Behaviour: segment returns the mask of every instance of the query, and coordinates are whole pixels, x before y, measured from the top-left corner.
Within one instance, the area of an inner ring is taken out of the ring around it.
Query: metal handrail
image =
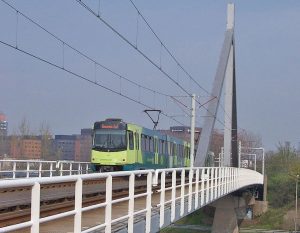
[[[192,168],[182,168],[151,170],[112,172],[89,174],[67,176],[47,177],[27,179],[4,180],[0,180],[0,188],[31,187],[31,219],[23,223],[0,228],[0,232],[4,232],[18,230],[30,227],[33,233],[39,232],[40,224],[69,216],[73,216],[74,220],[74,232],[91,232],[92,230],[104,228],[106,233],[112,231],[112,224],[121,221],[127,221],[128,232],[133,232],[134,222],[134,216],[140,213],[145,213],[145,232],[151,232],[151,212],[153,208],[152,203],[153,186],[157,186],[159,181],[160,186],[159,190],[160,202],[157,206],[159,209],[159,224],[160,228],[164,226],[165,222],[164,212],[168,203],[171,209],[171,222],[175,222],[176,210],[176,205],[180,204],[180,217],[184,216],[186,209],[189,213],[222,197],[234,191],[246,186],[263,183],[263,176],[259,173],[248,169],[224,167],[194,167]],[[41,185],[46,184],[64,183],[66,182],[74,182],[75,204],[74,209],[67,212],[40,218],[40,189]],[[106,193],[105,202],[96,204],[86,207],[82,207],[83,181],[105,178]],[[86,230],[81,231],[82,212],[100,207],[105,208],[105,223],[98,225]],[[128,196],[112,200],[113,180],[114,177],[129,177]],[[113,219],[112,212],[112,204],[117,202],[128,202],[128,212],[123,216]],[[135,179],[141,175],[147,176],[147,189],[143,193],[135,194]],[[134,200],[143,196],[146,198],[146,207],[135,212],[134,205]],[[172,180],[171,190],[167,191],[165,178],[167,173],[171,174]],[[166,192],[171,192],[171,198],[166,200]],[[187,170],[189,173],[188,181],[185,178]],[[181,181],[177,183],[179,176]],[[181,192],[178,197],[177,192]]]

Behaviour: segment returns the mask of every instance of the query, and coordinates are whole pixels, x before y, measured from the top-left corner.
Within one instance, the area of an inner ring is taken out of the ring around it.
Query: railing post
[[[199,168],[197,168],[196,171],[196,176],[195,191],[195,209],[197,209],[199,205]]]
[[[219,189],[220,185],[220,168],[218,168],[220,167],[216,168],[216,197],[218,198],[220,195],[220,187]]]
[[[180,212],[180,216],[183,216],[184,214],[184,202],[185,186],[185,171],[183,168],[181,171],[181,197],[180,201],[181,199]]]
[[[236,176],[235,185],[235,189],[239,188],[238,187],[238,181],[239,175],[238,177],[239,169],[236,169],[235,178]]]
[[[29,162],[26,162],[26,178],[29,178],[30,164]]]
[[[54,163],[50,162],[50,174],[49,174],[51,178],[53,175],[53,164]]]
[[[210,190],[210,202],[213,200],[214,196],[214,168],[211,168],[211,173],[210,178],[211,176],[210,187],[211,185]]]
[[[220,174],[219,172],[220,180],[220,185],[219,183],[220,187],[220,196],[224,195],[223,194],[223,187],[222,189],[223,181],[223,168],[220,168]]]
[[[213,199],[216,199],[218,194],[217,192],[218,190],[218,185],[217,187],[218,183],[218,169],[216,168],[214,168],[214,194]]]
[[[63,176],[63,163],[61,162],[59,163],[60,169],[60,176]]]
[[[189,189],[188,204],[188,211],[189,213],[192,209],[192,187],[193,189],[192,185],[193,173],[193,168],[190,168],[189,177]]]
[[[209,200],[210,190],[210,168],[206,168],[206,173],[207,171],[206,176],[206,199],[205,203],[207,204]]]
[[[32,186],[31,201],[31,218],[32,224],[31,229],[31,233],[39,233],[39,228],[40,210],[40,185],[38,182],[34,182],[36,183]]]
[[[171,201],[171,222],[174,222],[175,218],[175,212],[176,196],[176,170],[173,170],[172,173],[172,184]]]
[[[13,162],[13,179],[17,178],[16,177],[16,162]]]
[[[201,184],[200,199],[200,205],[203,206],[204,204],[204,195],[205,191],[204,176],[204,168],[201,168]]]
[[[83,183],[81,178],[79,177],[76,182],[75,187],[75,210],[76,212],[74,216],[74,233],[79,233],[81,232],[82,216],[82,193]]]
[[[39,162],[39,167],[38,174],[39,172],[39,177],[41,177],[42,171],[42,162]]]
[[[78,167],[78,172],[76,173],[81,174],[82,174],[81,171],[81,164],[79,162]]]
[[[72,163],[70,161],[69,166],[69,175],[72,175],[72,171],[73,167],[72,169]]]
[[[145,232],[148,233],[151,231],[151,210],[152,206],[151,206],[152,188],[152,172],[149,172],[147,175],[147,191],[146,208],[146,223]]]
[[[129,177],[129,194],[128,211],[128,216],[129,214],[128,221],[128,233],[133,233],[134,214],[134,197],[135,185],[134,187],[135,179],[135,174],[133,173],[131,173]]]
[[[111,233],[111,226],[112,208],[112,176],[110,175],[108,175],[106,179],[106,199],[105,216],[105,225],[106,223],[105,229],[105,233]]]
[[[228,179],[227,181],[228,178],[227,173],[228,169],[226,166],[225,171],[225,194],[227,194],[227,187]]]
[[[225,180],[225,189],[224,187],[225,191],[225,194],[227,194],[227,172],[228,168],[226,166],[225,171],[225,176],[224,174]]]
[[[234,169],[230,168],[230,191],[234,190],[233,189],[233,170]]]
[[[229,168],[225,168],[227,169],[226,174],[227,179],[226,177],[227,180],[226,182],[227,188],[226,189],[226,193],[229,193]]]
[[[165,199],[165,171],[162,171],[161,176],[161,180],[160,184],[161,182],[160,198],[160,228],[162,228],[164,224],[164,215]]]

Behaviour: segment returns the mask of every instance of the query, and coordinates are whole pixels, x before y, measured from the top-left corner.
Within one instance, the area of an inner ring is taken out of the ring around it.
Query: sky
[[[36,0],[20,1],[6,1],[13,6],[65,42],[92,59],[88,60],[42,30],[0,1],[0,40],[8,44],[33,54],[56,65],[111,89],[154,108],[160,109],[179,122],[175,122],[167,117],[161,116],[158,128],[166,128],[181,123],[189,126],[190,118],[186,115],[191,101],[182,90],[134,49],[122,40],[102,22],[74,0],[62,1],[56,0],[40,1]],[[275,149],[279,142],[290,141],[296,147],[300,139],[299,121],[300,117],[300,13],[300,1],[285,0],[277,1],[244,0],[235,2],[235,37],[238,126],[261,136],[264,146],[268,149]],[[37,132],[42,123],[48,124],[53,134],[78,134],[81,128],[91,127],[95,121],[115,117],[147,127],[152,128],[152,123],[143,111],[145,107],[79,78],[61,69],[56,68],[0,43],[0,111],[6,114],[9,125],[9,133],[16,132],[21,121],[26,118],[32,130]],[[180,63],[205,90],[211,90],[222,46],[226,24],[226,15],[227,1],[196,0],[182,1],[172,0],[158,1],[134,0],[135,4],[159,37]],[[116,29],[166,72],[189,93],[196,93],[201,104],[211,97],[190,80],[161,46],[128,0],[90,0],[84,2]],[[148,91],[124,80],[103,69],[97,64],[101,64],[132,81],[156,91]],[[197,111],[197,126],[201,126],[205,113],[203,108]],[[177,97],[181,104],[157,93],[159,92]],[[217,116],[220,121],[224,121],[224,113],[221,108]],[[217,121],[216,128],[222,129],[223,125]]]

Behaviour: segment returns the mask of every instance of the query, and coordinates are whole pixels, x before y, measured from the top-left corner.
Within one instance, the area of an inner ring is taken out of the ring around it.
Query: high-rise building
[[[6,116],[2,113],[0,111],[0,156],[3,157],[7,154],[8,154],[8,138],[7,140],[8,124],[6,118]]]
[[[0,111],[0,136],[7,136],[8,127],[8,123],[6,119],[6,116],[2,113]]]

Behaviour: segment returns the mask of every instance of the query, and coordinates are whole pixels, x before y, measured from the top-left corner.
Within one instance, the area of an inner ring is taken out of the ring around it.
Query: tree
[[[54,155],[52,155],[51,146],[51,141],[52,137],[50,129],[50,127],[46,122],[42,122],[40,125],[39,129],[39,133],[41,137],[41,159],[47,160],[51,160]]]
[[[250,131],[243,129],[239,131],[238,136],[238,140],[241,141],[243,147],[254,148],[261,147],[262,145],[262,141],[261,136]]]
[[[19,134],[23,139],[26,135],[27,136],[33,135],[32,134],[30,130],[30,125],[27,119],[25,118],[27,117],[23,117],[21,122],[18,128],[19,130]]]
[[[277,208],[285,206],[292,203],[295,197],[294,194],[295,185],[295,181],[293,177],[300,173],[300,159],[296,155],[295,148],[291,147],[289,143],[280,143],[277,147],[277,151],[266,156],[265,160],[266,168],[266,173],[268,177],[268,196],[269,202],[271,206]]]

